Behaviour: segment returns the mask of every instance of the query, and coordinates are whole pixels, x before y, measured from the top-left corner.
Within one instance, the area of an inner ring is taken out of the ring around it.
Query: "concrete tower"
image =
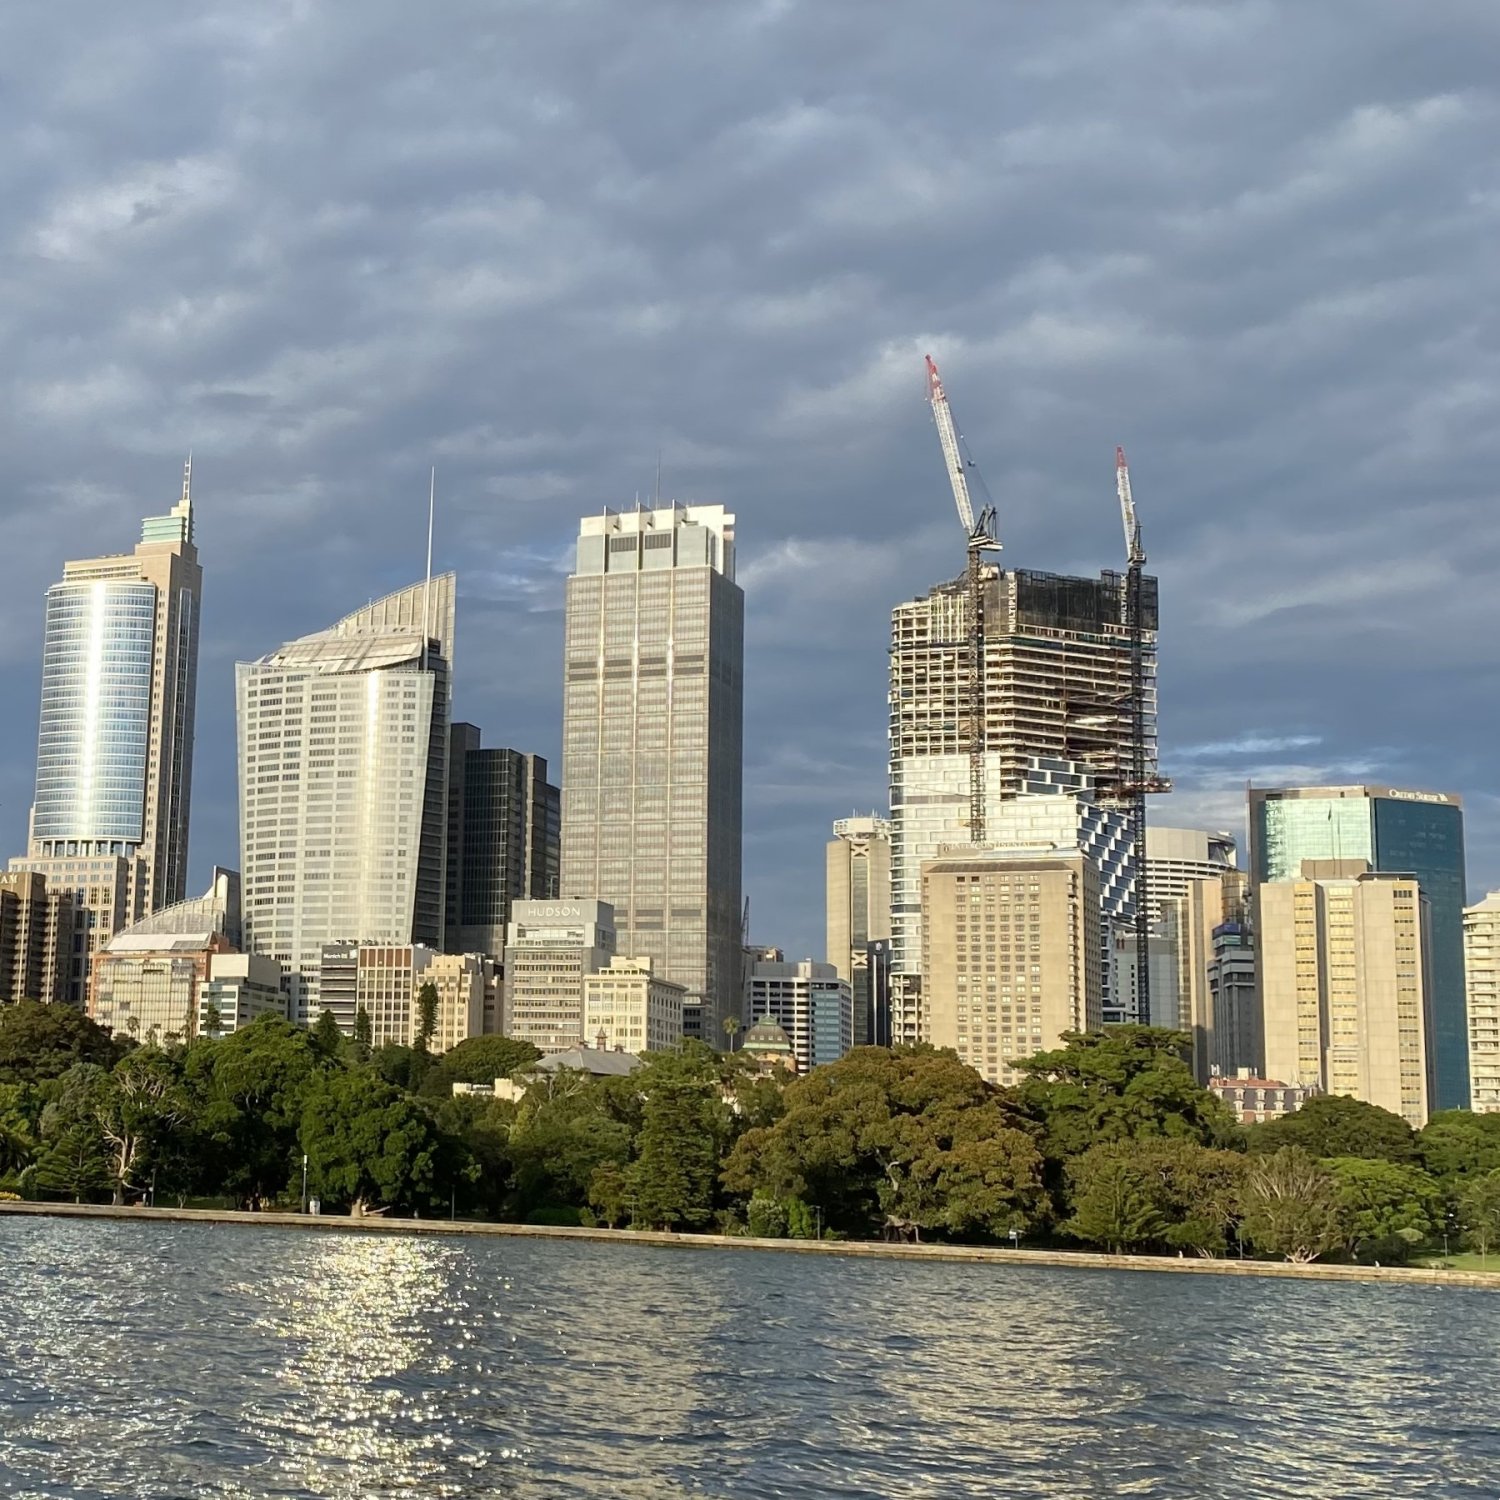
[[[652,960],[653,972],[686,989],[685,1024],[714,1045],[722,1045],[721,1020],[740,1009],[743,594],[734,581],[734,517],[717,505],[673,506],[586,518],[581,522],[575,573],[567,580],[560,898],[604,900],[614,908],[621,953]]]

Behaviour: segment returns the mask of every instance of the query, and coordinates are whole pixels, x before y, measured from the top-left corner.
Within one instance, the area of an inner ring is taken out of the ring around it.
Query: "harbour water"
[[[0,1494],[44,1496],[219,1496],[798,1497],[1295,1497],[1500,1496],[1500,1297],[1458,1289],[937,1264],[535,1240],[336,1235],[218,1225],[0,1219]]]

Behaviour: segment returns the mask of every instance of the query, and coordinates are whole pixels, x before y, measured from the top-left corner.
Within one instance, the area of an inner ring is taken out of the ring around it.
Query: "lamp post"
[[[308,1172],[308,1154],[304,1152],[302,1158],[302,1179],[301,1202],[301,1211],[305,1216],[308,1206],[307,1180]]]

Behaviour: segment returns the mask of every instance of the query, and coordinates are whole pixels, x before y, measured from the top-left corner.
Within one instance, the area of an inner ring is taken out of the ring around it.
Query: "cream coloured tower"
[[[1479,903],[1464,909],[1465,972],[1469,1041],[1471,1108],[1474,1112],[1500,1112],[1500,891],[1493,891]]]
[[[441,946],[443,928],[449,729],[456,583],[450,572],[372,602],[325,631],[302,638],[236,670],[245,941],[248,951],[276,958],[287,971],[291,1017],[307,1024],[318,1017],[322,948],[340,942]]]
[[[834,837],[826,846],[826,960],[851,987],[854,1008],[853,1045],[866,1045],[876,1040],[880,1027],[874,1008],[870,944],[890,938],[890,825],[888,819],[872,816],[841,819],[833,824]]]
[[[722,1045],[720,1022],[739,1009],[741,974],[741,864],[743,596],[734,579],[734,517],[718,505],[675,505],[585,518],[580,525],[575,572],[567,579],[560,897],[565,901],[592,898],[611,904],[618,927],[618,952],[651,960],[654,974],[685,988],[689,1026],[713,1045]]]

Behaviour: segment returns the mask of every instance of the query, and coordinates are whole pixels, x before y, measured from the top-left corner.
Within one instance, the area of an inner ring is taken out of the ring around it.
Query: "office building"
[[[1207,975],[1212,1026],[1210,1072],[1225,1076],[1236,1076],[1242,1068],[1255,1075],[1263,1071],[1264,1042],[1257,959],[1253,934],[1242,914],[1217,926],[1212,935],[1212,952]]]
[[[1237,850],[1234,837],[1229,833],[1161,826],[1148,824],[1146,831],[1147,886],[1152,907],[1151,919],[1158,922],[1165,916],[1168,902],[1188,895],[1191,883],[1200,880],[1218,880],[1226,872],[1236,869]]]
[[[80,1004],[86,995],[90,956],[127,923],[184,898],[189,830],[201,585],[188,470],[179,501],[166,516],[146,518],[134,552],[65,563],[63,578],[47,591],[36,784],[27,855],[11,862],[11,869],[48,875],[55,889],[75,892],[75,938],[65,998]]]
[[[1464,910],[1465,965],[1469,1037],[1471,1108],[1476,1113],[1500,1112],[1500,892],[1490,892],[1483,901]]]
[[[734,517],[717,505],[673,506],[586,518],[581,524],[575,572],[568,580],[566,598],[561,891],[594,893],[615,908],[621,952],[651,959],[654,973],[684,987],[702,1034],[717,1046],[723,1018],[736,1012],[740,997],[743,596],[734,579]]]
[[[51,1003],[64,1000],[74,928],[74,908],[71,893],[49,890],[46,877],[36,872],[16,871],[0,875],[0,1006],[28,999]]]
[[[557,898],[559,888],[560,834],[560,793],[547,779],[546,758],[503,748],[481,748],[481,730],[469,723],[452,725],[450,751],[445,943],[448,952],[498,954],[503,950],[511,905],[516,900]]]
[[[1254,885],[1297,878],[1304,860],[1364,860],[1376,872],[1411,875],[1419,882],[1431,910],[1431,1064],[1433,1075],[1432,1109],[1464,1108],[1469,1101],[1468,1044],[1463,967],[1463,909],[1466,903],[1462,800],[1455,794],[1378,786],[1355,785],[1251,790],[1249,794],[1250,869]]]
[[[1426,1123],[1431,1106],[1431,1044],[1428,1003],[1428,898],[1413,877],[1371,871],[1366,860],[1306,860],[1297,879],[1267,881],[1256,892],[1266,1076],[1320,1092],[1351,1096],[1401,1115],[1416,1129]]]
[[[650,960],[615,956],[606,967],[583,976],[583,1036],[587,1044],[601,1051],[617,1050],[637,1055],[649,1051],[673,1050],[682,1040],[684,988],[653,974]]]
[[[150,1045],[190,1041],[202,1028],[219,1035],[267,1011],[280,1013],[280,970],[272,960],[249,966],[241,952],[241,900],[239,875],[219,868],[206,895],[165,907],[114,935],[95,956],[90,983],[88,1015],[107,1030]]]
[[[986,623],[984,729],[987,826],[999,802],[1024,792],[1040,761],[1084,769],[1088,791],[1103,796],[1129,777],[1131,757],[1131,654],[1124,619],[1124,578],[1113,571],[1085,579],[988,567],[983,610]],[[892,614],[889,739],[891,812],[893,1029],[899,1041],[921,1036],[923,964],[921,920],[922,864],[943,848],[969,840],[968,593],[962,577],[897,607]],[[1157,580],[1145,577],[1142,598],[1147,773],[1155,774]]]
[[[554,901],[521,901],[513,903],[504,956],[502,1029],[506,1035],[532,1042],[544,1054],[584,1045],[584,977],[607,967],[617,950],[614,910],[609,903],[596,900],[569,899]]]
[[[306,1025],[318,1019],[324,946],[338,943],[440,946],[444,935],[448,761],[455,580],[448,572],[371,603],[330,627],[236,668],[241,842],[245,889],[245,932],[248,951],[277,959],[287,971],[290,1016]]]
[[[923,878],[927,963],[925,979],[931,1043],[952,1050],[990,1081],[1005,1084],[1020,1078],[1011,1064],[1059,1044],[1065,1033],[1099,1029],[1102,1024],[1101,916],[1098,867],[1077,849],[1041,855],[1001,850],[941,856],[925,865]]]
[[[756,1019],[745,1039],[748,1048],[752,1033],[765,1041],[767,1034],[760,1029],[769,1021],[780,1027],[789,1038],[798,1071],[807,1074],[812,1068],[837,1061],[852,1049],[854,1020],[851,988],[831,963],[806,960],[791,962],[759,961],[749,974],[745,1008]]]
[[[854,999],[854,1045],[871,1044],[880,1029],[870,967],[870,946],[890,939],[890,820],[873,816],[841,819],[833,824],[833,839],[826,845],[826,960],[850,986]]]

